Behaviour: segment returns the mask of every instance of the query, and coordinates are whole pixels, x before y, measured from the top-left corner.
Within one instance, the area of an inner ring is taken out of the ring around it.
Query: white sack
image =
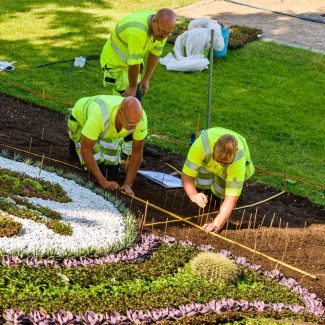
[[[224,40],[221,33],[220,25],[215,21],[205,18],[199,18],[190,22],[187,31],[177,37],[174,47],[175,58],[172,53],[168,53],[166,57],[160,59],[159,62],[163,65],[165,65],[167,70],[180,71],[188,71],[192,72],[197,71],[201,71],[208,68],[209,61],[203,54],[205,49],[210,48],[211,29],[215,30],[214,37],[214,50],[222,50],[224,46]]]
[[[206,18],[198,18],[191,21],[188,26],[188,31],[199,28],[204,28],[209,30],[209,33],[213,28],[214,32],[214,49],[215,51],[219,51],[223,49],[224,47],[224,39],[221,33],[221,27],[216,20],[214,20]],[[210,46],[210,44],[208,44],[208,49]],[[210,39],[209,37],[209,41],[210,43]]]

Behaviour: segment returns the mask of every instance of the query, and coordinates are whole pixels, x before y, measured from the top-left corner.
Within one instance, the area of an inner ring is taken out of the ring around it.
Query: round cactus
[[[194,275],[204,278],[214,283],[219,284],[225,284],[233,282],[236,278],[238,276],[239,270],[238,266],[231,260],[219,254],[211,252],[202,252],[192,259],[190,263],[191,270]]]

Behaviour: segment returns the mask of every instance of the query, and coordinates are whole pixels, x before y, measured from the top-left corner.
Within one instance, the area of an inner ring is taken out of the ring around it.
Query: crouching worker
[[[249,150],[245,138],[233,131],[219,127],[215,127],[204,131],[195,141],[192,145],[190,149],[182,170],[182,181],[184,189],[192,202],[196,203],[199,207],[204,208],[208,202],[207,196],[196,189],[209,190],[216,196],[224,200],[221,205],[220,211],[212,223],[208,223],[203,226],[206,232],[216,231],[220,231],[230,216],[242,191],[244,181],[251,177],[255,170],[251,160]]]
[[[70,140],[70,154],[77,154],[83,167],[91,173],[101,187],[108,190],[122,190],[129,194],[133,194],[132,185],[142,159],[143,153],[144,140],[147,135],[147,120],[146,115],[139,101],[134,97],[109,96],[101,95],[102,96],[86,97],[78,100],[72,110],[68,120],[68,128]],[[117,182],[106,179],[116,176],[119,172],[119,168],[121,160],[121,144],[126,140],[133,140],[132,149],[132,154],[128,166],[124,184],[120,187]]]

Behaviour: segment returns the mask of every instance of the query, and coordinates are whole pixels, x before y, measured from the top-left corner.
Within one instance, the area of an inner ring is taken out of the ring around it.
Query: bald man
[[[68,128],[70,140],[70,153],[73,155],[78,155],[81,165],[93,175],[99,185],[103,188],[109,190],[122,190],[129,194],[134,194],[132,188],[133,182],[142,160],[144,141],[147,135],[147,118],[139,100],[134,97],[129,96],[124,98],[120,96],[111,96],[102,95],[98,96],[80,98],[73,107],[68,120]],[[132,149],[132,154],[127,169],[125,180],[121,188],[117,182],[106,179],[118,175],[121,158],[121,145],[126,137],[130,141],[130,137],[133,138]]]
[[[131,96],[135,96],[141,101],[141,95],[145,95],[149,89],[149,82],[167,39],[168,35],[173,31],[176,23],[176,16],[173,10],[164,7],[157,12],[151,11],[138,11],[122,18],[118,21],[102,51],[100,60],[104,73],[104,85],[112,87],[113,93],[119,92],[124,97]],[[141,79],[142,67],[145,61],[145,66],[144,73]]]

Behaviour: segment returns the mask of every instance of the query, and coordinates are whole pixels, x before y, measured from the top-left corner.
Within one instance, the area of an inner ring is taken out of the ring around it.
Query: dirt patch
[[[286,193],[274,199],[258,206],[258,210],[254,207],[235,211],[222,236],[235,241],[302,269],[318,276],[319,280],[312,280],[308,277],[282,267],[277,266],[285,275],[294,277],[307,287],[324,299],[325,295],[325,217],[324,208],[318,207],[304,198]],[[0,142],[2,146],[16,147],[39,155],[38,159],[41,160],[43,154],[47,157],[64,162],[70,166],[45,159],[45,163],[69,171],[76,172],[86,178],[90,176],[76,168],[79,162],[69,156],[69,144],[64,115],[5,95],[0,95],[0,112],[1,116],[0,133]],[[192,241],[196,244],[212,244],[218,249],[229,249],[235,254],[245,256],[264,266],[268,269],[273,269],[276,263],[272,262],[253,253],[240,248],[236,244],[215,238],[195,228],[184,223],[176,222],[166,224],[166,217],[170,221],[175,219],[162,212],[149,206],[146,219],[146,224],[161,223],[144,227],[144,231],[152,231],[161,234],[167,233],[179,239]],[[182,189],[168,191],[138,174],[134,186],[135,194],[142,199],[183,217],[189,217],[217,210],[219,205],[219,201],[211,198],[209,206],[205,211],[199,211],[187,198]],[[147,164],[146,169],[172,173],[173,169],[166,164],[170,164],[181,171],[184,159],[181,155],[161,149],[152,147],[150,151],[144,155]],[[253,181],[245,183],[245,188],[238,203],[238,207],[248,205],[275,195],[278,191],[273,188]],[[145,205],[121,194],[116,193],[134,212],[137,216],[144,215]],[[206,215],[189,219],[199,224],[208,220]],[[121,175],[118,180],[123,181]],[[29,156],[27,152],[23,155]]]

